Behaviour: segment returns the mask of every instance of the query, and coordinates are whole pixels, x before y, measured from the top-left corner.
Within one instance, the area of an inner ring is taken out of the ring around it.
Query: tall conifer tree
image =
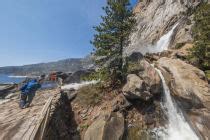
[[[124,47],[128,45],[129,41],[129,37],[135,26],[136,22],[129,0],[107,0],[107,6],[102,8],[105,12],[105,16],[101,16],[102,20],[102,22],[97,26],[93,28],[98,32],[94,35],[94,39],[91,43],[95,46],[95,50],[94,54],[96,58],[96,63],[99,67],[100,79],[105,81],[107,80],[112,81],[112,83],[118,82],[122,82],[124,75],[125,71],[124,66],[123,51]]]

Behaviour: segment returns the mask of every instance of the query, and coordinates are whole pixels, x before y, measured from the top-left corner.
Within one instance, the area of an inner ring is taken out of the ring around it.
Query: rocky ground
[[[140,53],[133,53],[129,58],[129,72],[126,83],[122,89],[107,92],[103,95],[98,103],[89,105],[83,104],[77,100],[77,96],[71,103],[72,111],[75,123],[77,124],[73,131],[77,138],[88,140],[108,140],[106,139],[114,140],[119,139],[134,140],[154,138],[156,128],[163,128],[167,123],[167,117],[163,111],[160,104],[162,99],[162,84],[159,76],[155,69],[155,67],[159,68],[162,72],[171,91],[172,95],[185,115],[185,116],[188,121],[194,128],[198,136],[202,139],[209,139],[209,131],[210,125],[206,122],[209,122],[209,103],[210,91],[208,81],[203,71],[189,64],[188,63],[185,58],[187,54],[187,48],[191,45],[187,44],[183,48],[170,50],[163,53],[148,55],[144,58]],[[76,92],[75,96],[81,93]],[[154,68],[150,63],[154,63]],[[91,95],[91,89],[88,93]],[[103,94],[99,90],[99,94]],[[179,55],[182,55],[181,60]]]

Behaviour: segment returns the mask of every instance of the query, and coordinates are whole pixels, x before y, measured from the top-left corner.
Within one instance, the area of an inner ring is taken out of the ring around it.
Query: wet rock
[[[101,116],[95,121],[90,125],[85,133],[84,138],[84,140],[121,140],[123,136],[124,130],[124,117],[119,113],[109,113]]]

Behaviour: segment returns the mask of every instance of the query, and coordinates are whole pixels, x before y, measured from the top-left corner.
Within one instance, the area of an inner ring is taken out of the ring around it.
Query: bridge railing
[[[31,134],[28,139],[31,140],[43,140],[46,129],[46,127],[49,121],[50,115],[51,106],[52,102],[53,96],[49,98],[43,108],[37,121],[36,125],[35,125],[33,130]]]

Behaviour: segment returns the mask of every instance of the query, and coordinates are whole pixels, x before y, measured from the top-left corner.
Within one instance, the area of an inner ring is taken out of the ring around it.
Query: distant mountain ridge
[[[38,75],[50,73],[50,72],[54,71],[71,72],[69,73],[74,72],[80,70],[88,69],[93,67],[93,63],[91,58],[90,57],[87,57],[83,58],[72,58],[61,60],[55,62],[43,63],[34,64],[21,66],[14,66],[0,67],[0,74],[20,75]]]

